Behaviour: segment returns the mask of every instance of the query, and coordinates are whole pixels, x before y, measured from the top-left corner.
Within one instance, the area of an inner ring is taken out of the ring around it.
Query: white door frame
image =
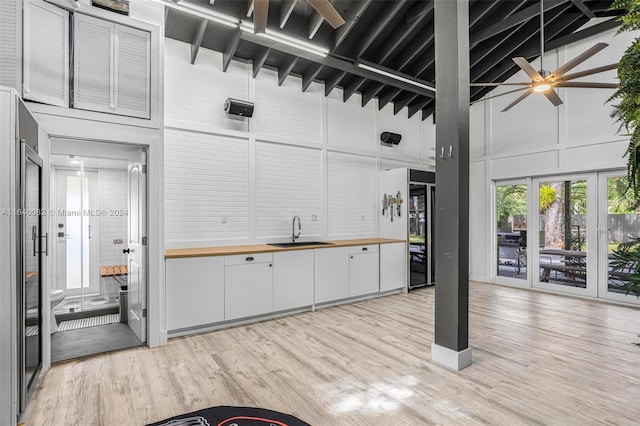
[[[597,178],[595,173],[582,173],[580,174],[560,174],[534,178],[531,185],[531,199],[532,205],[530,210],[536,219],[531,221],[529,240],[529,255],[528,264],[533,288],[562,293],[597,298],[598,266],[597,227]],[[586,216],[587,230],[586,240],[587,254],[587,288],[582,288],[565,285],[541,282],[539,274],[540,268],[539,256],[540,238],[540,222],[537,218],[539,213],[539,189],[540,183],[554,181],[572,181],[575,180],[585,180],[587,184],[587,212]]]
[[[628,295],[609,292],[608,289],[608,235],[607,231],[608,223],[608,179],[612,177],[626,177],[627,173],[624,169],[614,171],[599,172],[597,175],[598,182],[598,193],[599,197],[598,204],[598,250],[599,254],[598,265],[599,269],[598,274],[598,298],[620,302],[640,305],[640,299],[632,294]]]

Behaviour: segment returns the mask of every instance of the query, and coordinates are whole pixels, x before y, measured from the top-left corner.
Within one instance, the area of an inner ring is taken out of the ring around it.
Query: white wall
[[[128,219],[127,215],[112,214],[100,217],[100,266],[106,266],[125,265],[127,262],[127,256],[122,253],[122,249],[126,247]],[[102,168],[98,170],[99,178],[99,187],[100,209],[108,211],[122,211],[127,209],[128,195],[128,174],[126,169],[112,169]],[[123,240],[123,244],[114,244],[115,239]]]
[[[378,222],[377,171],[388,168],[407,167],[432,171],[436,160],[433,154],[435,135],[432,119],[421,121],[419,114],[408,120],[406,108],[394,116],[391,104],[379,112],[375,101],[363,108],[358,94],[345,103],[339,88],[325,98],[322,84],[314,83],[303,93],[300,78],[292,75],[279,87],[275,71],[263,69],[254,80],[251,66],[233,60],[226,74],[222,69],[222,54],[206,49],[200,49],[195,65],[190,65],[190,45],[166,38],[165,43],[165,240],[167,247],[191,247],[287,240],[291,235],[291,222],[294,214],[302,218],[302,239],[371,237],[378,235]],[[228,96],[256,103],[252,119],[239,120],[225,115],[222,106]],[[380,146],[379,135],[383,130],[402,134],[402,142],[394,148]]]
[[[618,126],[610,116],[613,107],[605,101],[614,91],[607,89],[566,88],[557,90],[564,103],[556,108],[543,96],[531,95],[507,112],[499,112],[516,98],[517,94],[505,96],[472,105],[470,119],[470,275],[472,279],[490,280],[492,272],[491,255],[494,243],[493,232],[493,181],[557,174],[624,168],[627,161],[623,158],[628,138],[617,134]],[[551,72],[598,42],[607,42],[609,46],[570,72],[575,72],[617,62],[637,34],[615,34],[615,29],[544,54],[544,68]],[[616,70],[582,78],[575,81],[617,82]],[[528,80],[522,71],[506,81],[511,82],[522,82]],[[487,96],[492,96],[512,88],[498,88]],[[536,69],[540,69],[539,59],[533,64]]]

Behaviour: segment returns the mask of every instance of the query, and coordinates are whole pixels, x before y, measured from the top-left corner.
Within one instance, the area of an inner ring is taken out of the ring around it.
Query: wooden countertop
[[[278,247],[266,244],[230,246],[195,248],[167,249],[165,253],[165,258],[180,258],[230,255],[271,252],[306,250],[320,248],[342,247],[377,244],[400,243],[407,242],[403,240],[378,238],[370,238],[368,239],[338,240],[326,241],[332,245],[289,247]]]

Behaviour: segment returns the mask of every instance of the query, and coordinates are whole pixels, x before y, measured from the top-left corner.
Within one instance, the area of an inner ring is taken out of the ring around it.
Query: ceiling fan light
[[[534,86],[533,91],[537,93],[542,93],[547,91],[551,89],[551,85],[545,82],[543,83],[541,83]]]

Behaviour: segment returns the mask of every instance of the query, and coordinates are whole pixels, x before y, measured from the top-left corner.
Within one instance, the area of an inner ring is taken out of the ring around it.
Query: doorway
[[[53,141],[51,159],[51,229],[55,230],[52,247],[52,271],[50,283],[52,317],[51,360],[56,362],[139,345],[146,341],[146,184],[144,169],[146,154],[143,148],[117,144],[80,141]]]

